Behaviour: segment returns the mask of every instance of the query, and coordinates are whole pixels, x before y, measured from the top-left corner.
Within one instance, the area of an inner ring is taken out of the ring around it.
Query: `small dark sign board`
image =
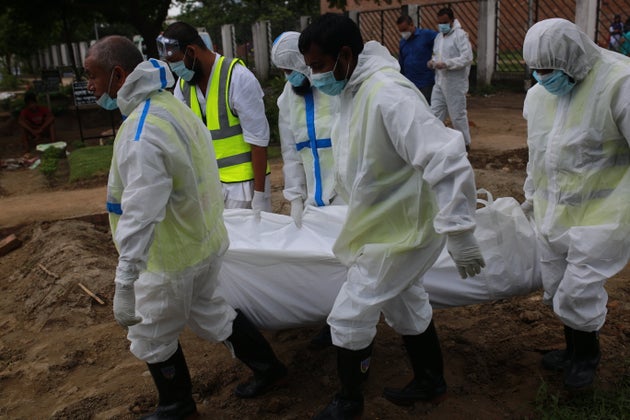
[[[96,99],[92,92],[88,91],[87,87],[88,81],[80,81],[78,82],[73,82],[73,93],[75,105],[78,107],[84,105],[96,104]]]
[[[41,81],[35,81],[34,84],[35,90],[40,93],[57,92],[59,91],[59,87],[61,83],[61,78],[57,70],[46,70],[42,72],[42,76]]]

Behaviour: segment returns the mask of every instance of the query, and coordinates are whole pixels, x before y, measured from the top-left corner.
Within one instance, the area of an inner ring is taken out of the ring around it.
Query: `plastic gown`
[[[435,84],[433,88],[431,99],[431,109],[436,116],[443,121],[449,116],[453,127],[462,133],[466,145],[470,145],[471,141],[467,112],[466,95],[468,91],[470,67],[473,61],[473,53],[468,35],[461,27],[459,21],[455,18],[452,30],[446,35],[439,32],[434,41],[432,61],[437,62],[445,62],[447,69],[435,69]]]
[[[199,118],[165,89],[174,82],[166,63],[153,59],[138,65],[128,77],[116,96],[122,115],[127,116],[117,133],[108,183],[107,202],[113,238],[119,253],[117,276],[135,277],[136,311],[143,319],[142,323],[130,327],[128,334],[133,355],[148,363],[165,361],[176,351],[178,336],[185,324],[204,339],[222,341],[231,334],[231,322],[236,313],[220,298],[213,298],[221,257],[228,246],[227,233],[222,218],[223,202],[216,161],[210,134]]]
[[[380,43],[369,41],[359,56],[357,65],[340,97],[340,112],[332,133],[338,191],[348,204],[348,214],[333,249],[338,259],[348,267],[348,276],[337,297],[328,320],[335,345],[354,350],[368,347],[375,335],[380,313],[384,314],[387,322],[400,334],[411,335],[423,333],[432,318],[432,309],[422,283],[422,276],[435,262],[444,246],[446,233],[473,229],[476,195],[473,171],[467,158],[461,133],[448,128],[431,113],[424,97],[410,81],[400,73],[398,63]]]
[[[283,195],[289,202],[300,197],[306,205],[327,206],[336,198],[333,169],[333,152],[330,135],[333,120],[338,108],[338,98],[323,94],[311,86],[310,92],[303,96],[296,94],[293,89],[291,83],[287,82],[282,93],[277,100],[279,111],[279,129],[283,161],[284,185]],[[272,60],[277,67],[299,72],[308,77],[310,73],[298,48],[299,32],[286,32],[277,40],[272,49]]]
[[[530,29],[524,41],[523,54],[529,67],[535,69],[560,69],[578,82],[571,92],[562,96],[553,95],[537,84],[528,91],[524,106],[524,116],[527,120],[528,130],[529,164],[524,188],[526,199],[533,202],[535,223],[538,229],[545,302],[552,305],[556,313],[568,327],[584,331],[598,331],[605,322],[607,297],[604,285],[606,280],[616,274],[627,264],[630,252],[630,59],[598,47],[571,22],[561,19],[550,19],[538,23]]]

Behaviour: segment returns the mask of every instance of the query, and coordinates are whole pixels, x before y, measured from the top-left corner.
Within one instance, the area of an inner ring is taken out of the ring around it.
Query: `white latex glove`
[[[254,191],[254,195],[251,204],[251,206],[257,220],[260,220],[261,214],[260,216],[261,211],[265,208],[265,201],[264,192],[258,191]]]
[[[533,206],[533,201],[529,200],[525,200],[520,206],[525,215],[530,220],[533,216],[533,210],[534,204]]]
[[[480,272],[482,267],[485,267],[485,263],[477,242],[472,230],[469,230],[461,232],[448,234],[447,241],[447,249],[457,268],[460,275],[464,280],[467,276],[473,277]]]
[[[302,215],[304,210],[304,206],[303,201],[300,197],[291,201],[291,209],[290,214],[294,221],[296,226],[300,229],[302,226]]]
[[[123,327],[128,327],[140,323],[143,319],[135,315],[135,294],[133,282],[121,281],[117,279],[115,283],[115,293],[113,303],[113,310],[116,321]]]
[[[439,61],[441,62],[438,62],[434,63],[434,67],[437,69],[446,69],[447,67],[446,63]]]

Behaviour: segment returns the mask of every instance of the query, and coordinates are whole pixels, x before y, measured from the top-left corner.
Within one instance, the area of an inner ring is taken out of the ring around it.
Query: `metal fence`
[[[358,15],[358,23],[364,42],[375,40],[384,45],[393,55],[397,56],[398,52],[400,36],[396,23],[397,19],[401,14],[401,8],[388,8],[383,10],[360,12]]]
[[[497,2],[496,25],[496,48],[495,71],[506,76],[511,73],[522,74],[527,70],[522,55],[522,47],[526,32],[535,22],[549,18],[558,17],[573,21],[575,14],[576,0],[537,0],[519,1],[501,0]]]

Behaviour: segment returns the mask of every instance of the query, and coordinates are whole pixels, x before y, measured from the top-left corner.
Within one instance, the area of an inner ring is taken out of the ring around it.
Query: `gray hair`
[[[90,57],[102,68],[108,70],[112,69],[116,66],[122,67],[127,73],[131,73],[140,62],[144,61],[143,55],[132,41],[125,37],[117,35],[112,35],[99,40],[89,48],[85,58]]]

